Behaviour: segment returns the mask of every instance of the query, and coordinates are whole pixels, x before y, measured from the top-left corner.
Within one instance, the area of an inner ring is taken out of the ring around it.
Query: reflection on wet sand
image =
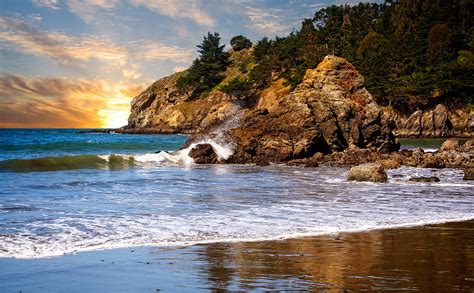
[[[294,289],[325,290],[338,292],[342,290],[362,290],[381,291],[394,289],[404,291],[437,291],[441,292],[458,291],[472,292],[474,285],[474,221],[412,228],[381,230],[364,233],[343,234],[336,236],[330,236],[267,242],[237,243],[224,243],[199,246],[197,250],[198,260],[208,264],[201,267],[200,277],[208,278],[210,289],[243,290],[260,289],[275,290]]]

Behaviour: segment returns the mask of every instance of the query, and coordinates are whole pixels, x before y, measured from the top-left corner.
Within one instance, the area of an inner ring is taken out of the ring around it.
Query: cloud
[[[2,42],[0,48],[12,47],[26,53],[37,55],[44,55],[66,64],[76,60],[85,61],[92,59],[121,62],[127,57],[127,53],[124,48],[103,37],[87,36],[72,36],[61,33],[42,31],[19,19],[6,17],[0,17],[0,39]]]
[[[207,12],[201,8],[199,3],[195,0],[185,0],[187,1],[180,0],[176,1],[170,0],[129,0],[133,5],[138,6],[142,6],[150,10],[158,13],[164,15],[175,18],[185,18],[190,19],[200,25],[210,27],[212,27],[216,24],[213,18],[209,16]]]
[[[175,74],[176,73],[181,72],[187,69],[188,69],[188,67],[180,66],[176,67],[174,69]]]
[[[97,81],[85,80],[75,80],[38,77],[27,77],[15,75],[8,75],[2,74],[0,78],[0,95],[3,99],[0,103],[0,127],[118,127],[126,124],[126,117],[128,117],[130,99],[143,90],[143,86],[135,85],[131,86],[123,83],[114,83],[102,80]]]
[[[67,0],[66,3],[68,7],[70,12],[74,13],[87,23],[91,22],[96,16],[97,11],[110,11],[114,9],[118,2],[118,0]]]
[[[42,30],[20,19],[7,17],[0,17],[0,49],[9,49],[39,56],[46,56],[64,65],[81,65],[85,62],[93,60],[105,62],[117,69],[123,70],[121,71],[130,78],[138,75],[137,69],[127,68],[127,64],[145,60],[146,61],[169,60],[184,63],[189,63],[192,59],[192,50],[165,45],[160,43],[147,40],[139,40],[124,44],[119,44],[104,36],[85,35],[70,35],[58,32],[53,32]]]
[[[165,45],[157,42],[146,40],[140,40],[142,41],[132,42],[129,43],[132,55],[134,59],[149,61],[160,60],[172,60],[177,62],[188,63],[192,61],[193,57],[193,51],[189,49],[184,49],[176,47]]]
[[[37,5],[38,6],[42,7],[46,7],[53,10],[58,10],[60,9],[59,5],[58,0],[33,0],[33,3]]]
[[[261,9],[249,6],[246,6],[244,12],[250,20],[252,22],[248,25],[246,27],[255,29],[260,32],[268,34],[275,34],[287,31],[290,27],[286,24],[286,25],[281,22],[282,17],[286,12],[280,9],[269,8]]]
[[[181,0],[177,1],[169,0],[128,0],[129,3],[135,6],[140,6],[157,13],[174,18],[187,18],[202,26],[211,27],[215,26],[215,21],[201,6],[198,0]],[[64,0],[69,11],[80,17],[84,22],[89,23],[93,21],[99,12],[109,12],[114,10],[119,4],[123,4],[123,2],[116,0]],[[32,0],[37,5],[43,7],[47,7],[54,10],[60,10],[58,0]]]
[[[138,79],[141,75],[140,71],[139,73],[140,66],[136,64],[130,64],[122,70],[123,77],[127,80],[133,80]]]

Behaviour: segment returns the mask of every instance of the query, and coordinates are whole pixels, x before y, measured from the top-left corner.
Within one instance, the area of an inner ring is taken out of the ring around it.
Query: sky
[[[156,80],[189,67],[193,59],[197,57],[196,46],[208,32],[219,32],[227,48],[230,39],[236,35],[243,35],[255,42],[264,37],[285,36],[294,29],[299,29],[302,19],[312,17],[317,10],[333,4],[353,4],[360,1],[339,0],[293,1],[273,0],[73,0],[0,0],[0,128],[32,127],[39,128],[80,128],[119,127],[127,124],[131,99]]]

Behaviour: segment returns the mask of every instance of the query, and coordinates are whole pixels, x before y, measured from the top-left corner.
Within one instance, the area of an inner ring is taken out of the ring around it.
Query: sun
[[[128,110],[117,110],[103,109],[99,111],[99,116],[101,116],[103,123],[102,127],[107,128],[118,128],[127,125],[128,120],[129,112]]]

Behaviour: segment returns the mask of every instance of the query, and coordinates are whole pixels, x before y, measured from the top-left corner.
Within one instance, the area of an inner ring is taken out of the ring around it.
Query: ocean
[[[346,182],[347,168],[328,167],[310,168],[276,165],[264,166],[242,165],[194,165],[187,155],[188,149],[178,151],[187,138],[180,135],[140,135],[81,133],[76,129],[1,129],[0,134],[0,258],[35,259],[55,257],[89,251],[148,246],[161,247],[180,247],[201,244],[274,240],[390,228],[417,226],[474,219],[473,182],[462,181],[463,171],[453,169],[424,169],[404,167],[388,171],[389,182],[385,184]],[[438,183],[412,183],[407,180],[413,176],[437,176],[442,180]],[[232,154],[232,146],[211,141],[223,157]]]

